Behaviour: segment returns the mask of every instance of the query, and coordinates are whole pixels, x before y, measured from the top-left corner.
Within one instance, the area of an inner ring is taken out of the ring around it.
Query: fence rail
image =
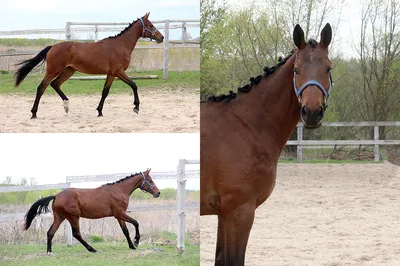
[[[381,145],[400,145],[400,140],[380,140],[379,133],[379,127],[400,127],[400,121],[375,121],[373,122],[339,122],[323,123],[323,127],[374,127],[374,140],[303,140],[303,132],[304,126],[301,122],[297,126],[297,140],[293,141],[288,141],[285,145],[293,145],[297,146],[297,162],[302,164],[303,158],[303,146],[330,145],[374,145],[374,152],[375,162],[380,162],[379,147]]]

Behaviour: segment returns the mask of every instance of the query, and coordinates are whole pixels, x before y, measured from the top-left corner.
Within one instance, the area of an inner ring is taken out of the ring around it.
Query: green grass
[[[185,252],[179,256],[174,245],[150,246],[152,245],[140,245],[137,250],[129,250],[127,243],[96,243],[91,245],[99,252],[95,253],[90,253],[80,244],[75,244],[71,247],[58,244],[53,246],[53,255],[46,255],[46,244],[32,245],[0,245],[0,265],[7,265],[86,265],[155,265],[159,266],[186,265],[200,265],[200,245],[185,245]]]
[[[174,90],[180,88],[188,89],[193,88],[199,88],[200,71],[189,71],[185,72],[169,71],[168,76],[168,80],[163,80],[163,75],[162,71],[147,71],[143,72],[128,73],[128,75],[158,75],[159,79],[143,80],[134,80],[140,90],[148,88]],[[44,76],[44,74],[36,74],[28,75],[24,81],[16,89],[14,86],[14,79],[13,74],[9,73],[0,74],[0,94],[20,93],[27,94],[35,94],[37,88]],[[62,85],[62,90],[66,95],[87,94],[98,94],[100,95],[104,85],[105,80],[69,80]],[[131,88],[120,80],[115,80],[111,88],[111,93],[128,93],[132,94]],[[45,93],[48,94],[55,94],[55,91],[49,86]]]

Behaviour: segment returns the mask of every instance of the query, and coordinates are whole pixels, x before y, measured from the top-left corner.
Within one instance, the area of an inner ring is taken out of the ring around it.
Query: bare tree
[[[400,82],[399,76],[400,70],[400,3],[395,0],[385,1],[373,0],[369,0],[363,3],[361,22],[361,36],[358,50],[359,60],[359,66],[361,70],[360,84],[354,92],[359,95],[358,107],[363,120],[376,121],[384,121],[399,118],[400,108],[399,102],[400,98],[399,88]],[[381,128],[381,133],[384,138],[385,135],[385,129]]]

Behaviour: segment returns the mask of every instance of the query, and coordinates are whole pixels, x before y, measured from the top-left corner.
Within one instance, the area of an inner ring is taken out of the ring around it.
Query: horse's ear
[[[320,43],[326,48],[328,47],[331,41],[332,37],[332,29],[329,23],[327,23],[321,32],[320,39]]]
[[[150,172],[151,168],[149,168],[146,170],[146,174],[148,174]]]
[[[295,44],[299,49],[303,49],[306,45],[304,34],[304,33],[302,29],[299,24],[297,24],[294,29],[293,34],[293,40]]]
[[[146,19],[147,20],[150,14],[150,12],[147,12],[144,17],[144,19]]]

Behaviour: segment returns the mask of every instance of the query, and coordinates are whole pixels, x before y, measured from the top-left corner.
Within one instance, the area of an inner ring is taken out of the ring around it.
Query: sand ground
[[[140,91],[140,112],[137,116],[133,111],[133,96],[128,94],[109,95],[105,102],[103,110],[103,117],[97,117],[96,108],[100,100],[101,95],[69,95],[69,113],[65,114],[62,100],[56,95],[43,95],[39,107],[36,119],[30,120],[32,106],[35,95],[0,95],[0,132],[35,133],[49,132],[56,133],[61,132],[65,133],[72,132],[80,133],[85,132],[131,132],[186,133],[199,132],[199,95],[195,89],[178,89],[174,91],[167,91],[150,89]]]
[[[257,209],[255,221],[251,233],[246,255],[246,265],[400,265],[400,167],[387,163],[382,164],[330,165],[284,164],[278,166],[278,174],[276,186],[270,198]],[[201,265],[213,265],[215,248],[217,220],[215,216],[201,216]]]

